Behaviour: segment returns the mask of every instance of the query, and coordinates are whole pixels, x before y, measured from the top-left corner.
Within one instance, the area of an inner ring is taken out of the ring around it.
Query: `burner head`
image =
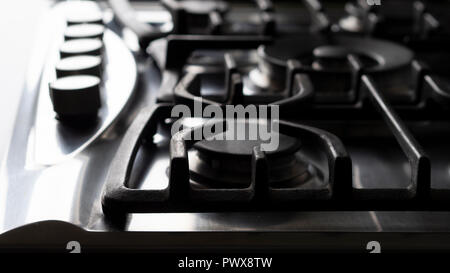
[[[260,139],[255,140],[207,140],[196,143],[193,150],[189,152],[189,163],[191,175],[191,183],[198,187],[212,187],[227,188],[248,187],[251,181],[252,165],[252,156],[253,148],[258,146],[264,142]],[[301,141],[292,137],[280,134],[279,137],[279,146],[277,150],[266,152],[269,168],[269,176],[270,182],[273,187],[294,187],[305,183],[310,180],[313,169],[310,165],[304,162],[299,152],[301,149]]]
[[[309,73],[310,77],[316,92],[316,97],[326,93],[347,92],[351,89],[351,68],[347,61],[347,55],[352,54],[357,55],[363,63],[365,71],[379,81],[381,88],[389,95],[397,96],[404,100],[409,90],[409,81],[404,79],[410,77],[410,66],[413,59],[413,53],[407,48],[390,42],[379,40],[335,35],[326,37],[310,35],[305,35],[292,39],[282,39],[269,46],[262,46],[258,49],[259,59],[258,71],[281,89],[285,88],[286,74],[286,65],[288,60],[293,59],[300,61],[303,65],[321,73]]]
[[[226,157],[233,158],[242,158],[251,159],[253,148],[262,144],[264,142],[259,139],[257,140],[217,140],[203,141],[196,144],[195,148],[204,155],[213,158],[222,158]],[[288,155],[296,152],[300,147],[300,141],[291,137],[284,135],[280,135],[279,144],[280,142],[278,149],[274,151],[269,151],[265,154],[269,157],[275,157],[279,156]]]
[[[199,84],[198,89],[195,93],[199,94],[203,97],[218,102],[224,102],[227,98],[227,91],[229,87],[227,84],[227,67],[224,56],[228,55],[232,58],[236,66],[234,71],[242,76],[243,86],[244,103],[261,104],[265,104],[279,100],[283,98],[283,92],[276,92],[280,90],[263,87],[255,84],[255,79],[252,74],[257,70],[258,62],[258,56],[256,50],[240,50],[197,50],[192,53],[187,60],[186,64],[183,69],[183,73],[188,73],[197,74],[199,79]],[[265,78],[257,79],[258,83],[265,80]]]

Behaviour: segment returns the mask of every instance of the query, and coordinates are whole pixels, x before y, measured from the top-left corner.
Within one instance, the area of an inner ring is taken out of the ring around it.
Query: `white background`
[[[40,21],[49,3],[44,0],[0,0],[0,160],[3,160],[8,147],[22,90],[27,69],[28,62],[33,49],[33,44],[37,34],[36,34]]]

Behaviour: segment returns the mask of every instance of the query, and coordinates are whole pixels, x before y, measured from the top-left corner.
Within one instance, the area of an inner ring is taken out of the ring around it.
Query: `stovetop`
[[[43,20],[21,101],[7,157],[3,164],[0,186],[0,247],[34,247],[65,251],[67,241],[78,241],[87,250],[112,249],[167,250],[174,249],[213,249],[366,251],[367,242],[377,241],[386,250],[448,250],[450,237],[450,145],[450,76],[450,22],[447,16],[450,6],[448,1],[230,1],[137,1],[111,0],[107,1],[55,1]],[[252,129],[271,134],[278,143],[274,150],[266,148],[271,139],[251,138]],[[248,129],[249,135],[238,135]]]

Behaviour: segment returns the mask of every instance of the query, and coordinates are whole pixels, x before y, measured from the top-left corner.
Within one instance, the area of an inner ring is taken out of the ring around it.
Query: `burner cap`
[[[260,145],[265,142],[261,140],[211,140],[209,141],[203,141],[198,143],[194,146],[197,150],[211,158],[216,157],[252,157],[253,148]],[[278,149],[274,151],[269,151],[265,153],[269,156],[272,157],[280,156],[293,153],[299,149],[301,145],[299,140],[285,135],[279,134],[279,145]]]
[[[193,146],[203,154],[211,158],[222,157],[246,157],[251,158],[253,152],[253,148],[262,144],[263,143],[267,143],[271,140],[265,141],[262,140],[259,132],[270,132],[267,127],[268,125],[264,122],[248,120],[243,121],[239,120],[235,120],[234,124],[228,126],[234,126],[234,131],[244,130],[246,140],[238,140],[235,132],[233,140],[227,139],[227,132],[221,133],[217,136],[224,140],[205,140],[197,143]],[[300,140],[281,134],[276,134],[279,138],[279,147],[274,151],[266,151],[267,156],[275,157],[279,155],[283,155],[295,153],[300,147]],[[249,134],[250,130],[257,130],[257,134],[256,139],[250,139]]]

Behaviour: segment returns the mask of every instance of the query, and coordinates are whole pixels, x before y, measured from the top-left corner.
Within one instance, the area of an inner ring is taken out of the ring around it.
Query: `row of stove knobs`
[[[83,9],[71,11],[66,17],[67,25],[64,34],[64,41],[59,50],[60,58],[55,67],[56,73],[56,79],[49,84],[50,94],[54,110],[59,120],[70,122],[78,122],[95,121],[101,106],[100,91],[100,86],[102,82],[103,67],[104,63],[103,44],[103,36],[105,29],[103,22],[103,14],[94,6],[93,9]]]

